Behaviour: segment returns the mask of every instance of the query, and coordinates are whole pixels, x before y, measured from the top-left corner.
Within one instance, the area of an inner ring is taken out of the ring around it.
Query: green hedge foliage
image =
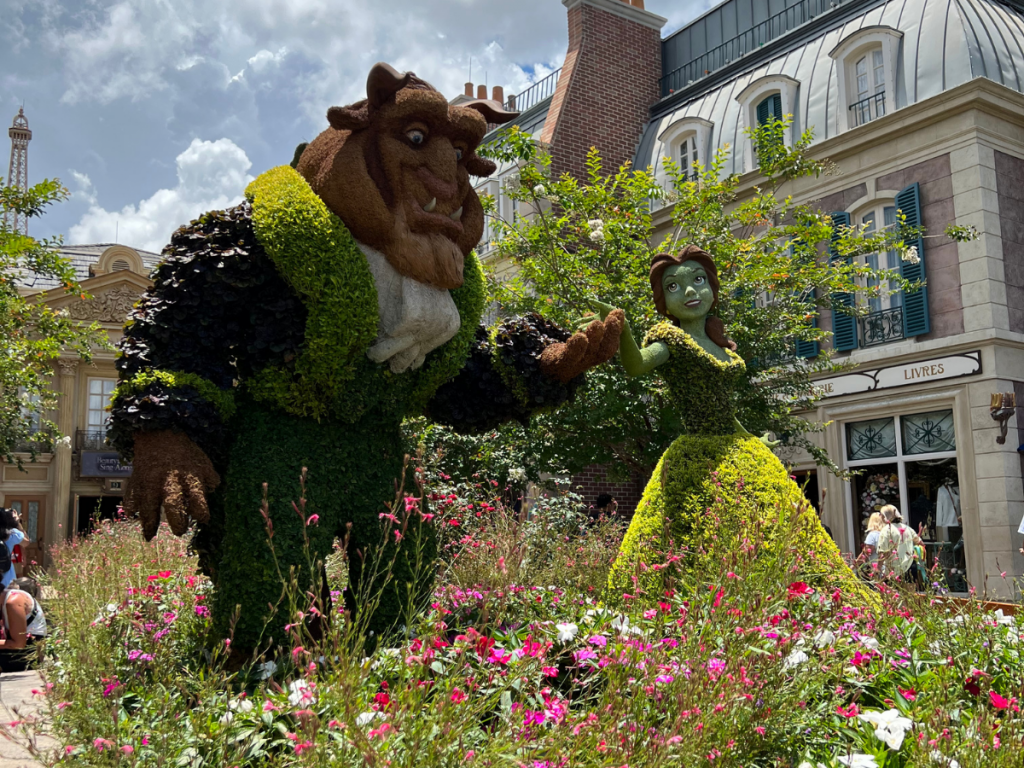
[[[756,556],[759,567],[770,570],[789,558],[779,558],[781,547],[793,545],[789,535],[797,507],[804,502],[803,493],[776,456],[759,438],[735,434],[722,436],[683,435],[676,439],[660,460],[628,529],[609,580],[610,595],[616,597],[635,590],[634,577],[641,588],[658,595],[665,576],[673,571],[642,568],[664,561],[665,550],[686,551],[680,566],[688,577],[705,584],[722,580],[727,555],[738,554],[746,534],[756,525],[763,525],[764,537]],[[805,570],[792,576],[819,588],[841,588],[848,595],[865,595],[865,590],[821,525],[814,509],[808,506],[794,521],[798,553],[817,556],[804,561]]]

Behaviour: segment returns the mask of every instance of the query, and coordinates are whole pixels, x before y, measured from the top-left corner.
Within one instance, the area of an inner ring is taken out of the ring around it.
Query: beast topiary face
[[[495,171],[494,164],[474,154],[490,123],[501,123],[516,117],[492,102],[480,100],[451,108],[443,95],[411,73],[400,74],[386,64],[376,64],[368,77],[366,99],[346,107],[332,107],[327,114],[330,126],[303,151],[296,168],[333,213],[337,215],[359,241],[383,253],[398,273],[439,288],[452,289],[462,285],[464,260],[483,235],[484,217],[481,202],[470,184],[470,176],[486,177]]]

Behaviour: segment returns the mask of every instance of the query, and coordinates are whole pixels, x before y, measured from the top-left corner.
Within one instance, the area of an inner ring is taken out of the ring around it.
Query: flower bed
[[[625,596],[622,607],[605,608],[601,592],[622,531],[609,524],[518,522],[480,485],[477,498],[439,505],[432,524],[449,526],[445,561],[432,602],[409,620],[405,639],[364,655],[363,639],[339,610],[318,646],[306,631],[306,615],[281,616],[294,642],[277,655],[234,670],[224,647],[209,647],[205,581],[180,542],[165,533],[144,544],[131,522],[104,524],[92,539],[58,549],[51,584],[56,596],[48,607],[58,629],[47,654],[45,708],[61,747],[53,759],[78,765],[298,766],[302,765],[447,766],[740,766],[1019,767],[1023,744],[1021,626],[1006,614],[881,587],[878,611],[850,606],[841,590],[818,591],[789,575],[814,555],[789,549],[773,574],[756,567],[757,541],[723,560],[720,576],[710,583],[680,581],[662,594]],[[409,499],[406,514],[418,514],[419,499]]]

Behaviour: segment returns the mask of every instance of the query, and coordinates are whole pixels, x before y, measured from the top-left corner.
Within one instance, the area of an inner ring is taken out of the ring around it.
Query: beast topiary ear
[[[347,107],[331,107],[327,113],[327,118],[331,126],[338,130],[356,131],[364,129],[368,126],[369,122],[365,100]]]

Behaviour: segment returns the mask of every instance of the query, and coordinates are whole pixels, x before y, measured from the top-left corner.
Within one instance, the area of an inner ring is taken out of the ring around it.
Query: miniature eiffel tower
[[[6,182],[8,186],[15,187],[24,191],[28,191],[28,144],[31,139],[32,135],[22,107],[8,132],[11,139],[11,152],[9,170]],[[27,234],[28,217],[24,214],[13,210],[8,210],[4,215],[4,223],[9,231]]]

